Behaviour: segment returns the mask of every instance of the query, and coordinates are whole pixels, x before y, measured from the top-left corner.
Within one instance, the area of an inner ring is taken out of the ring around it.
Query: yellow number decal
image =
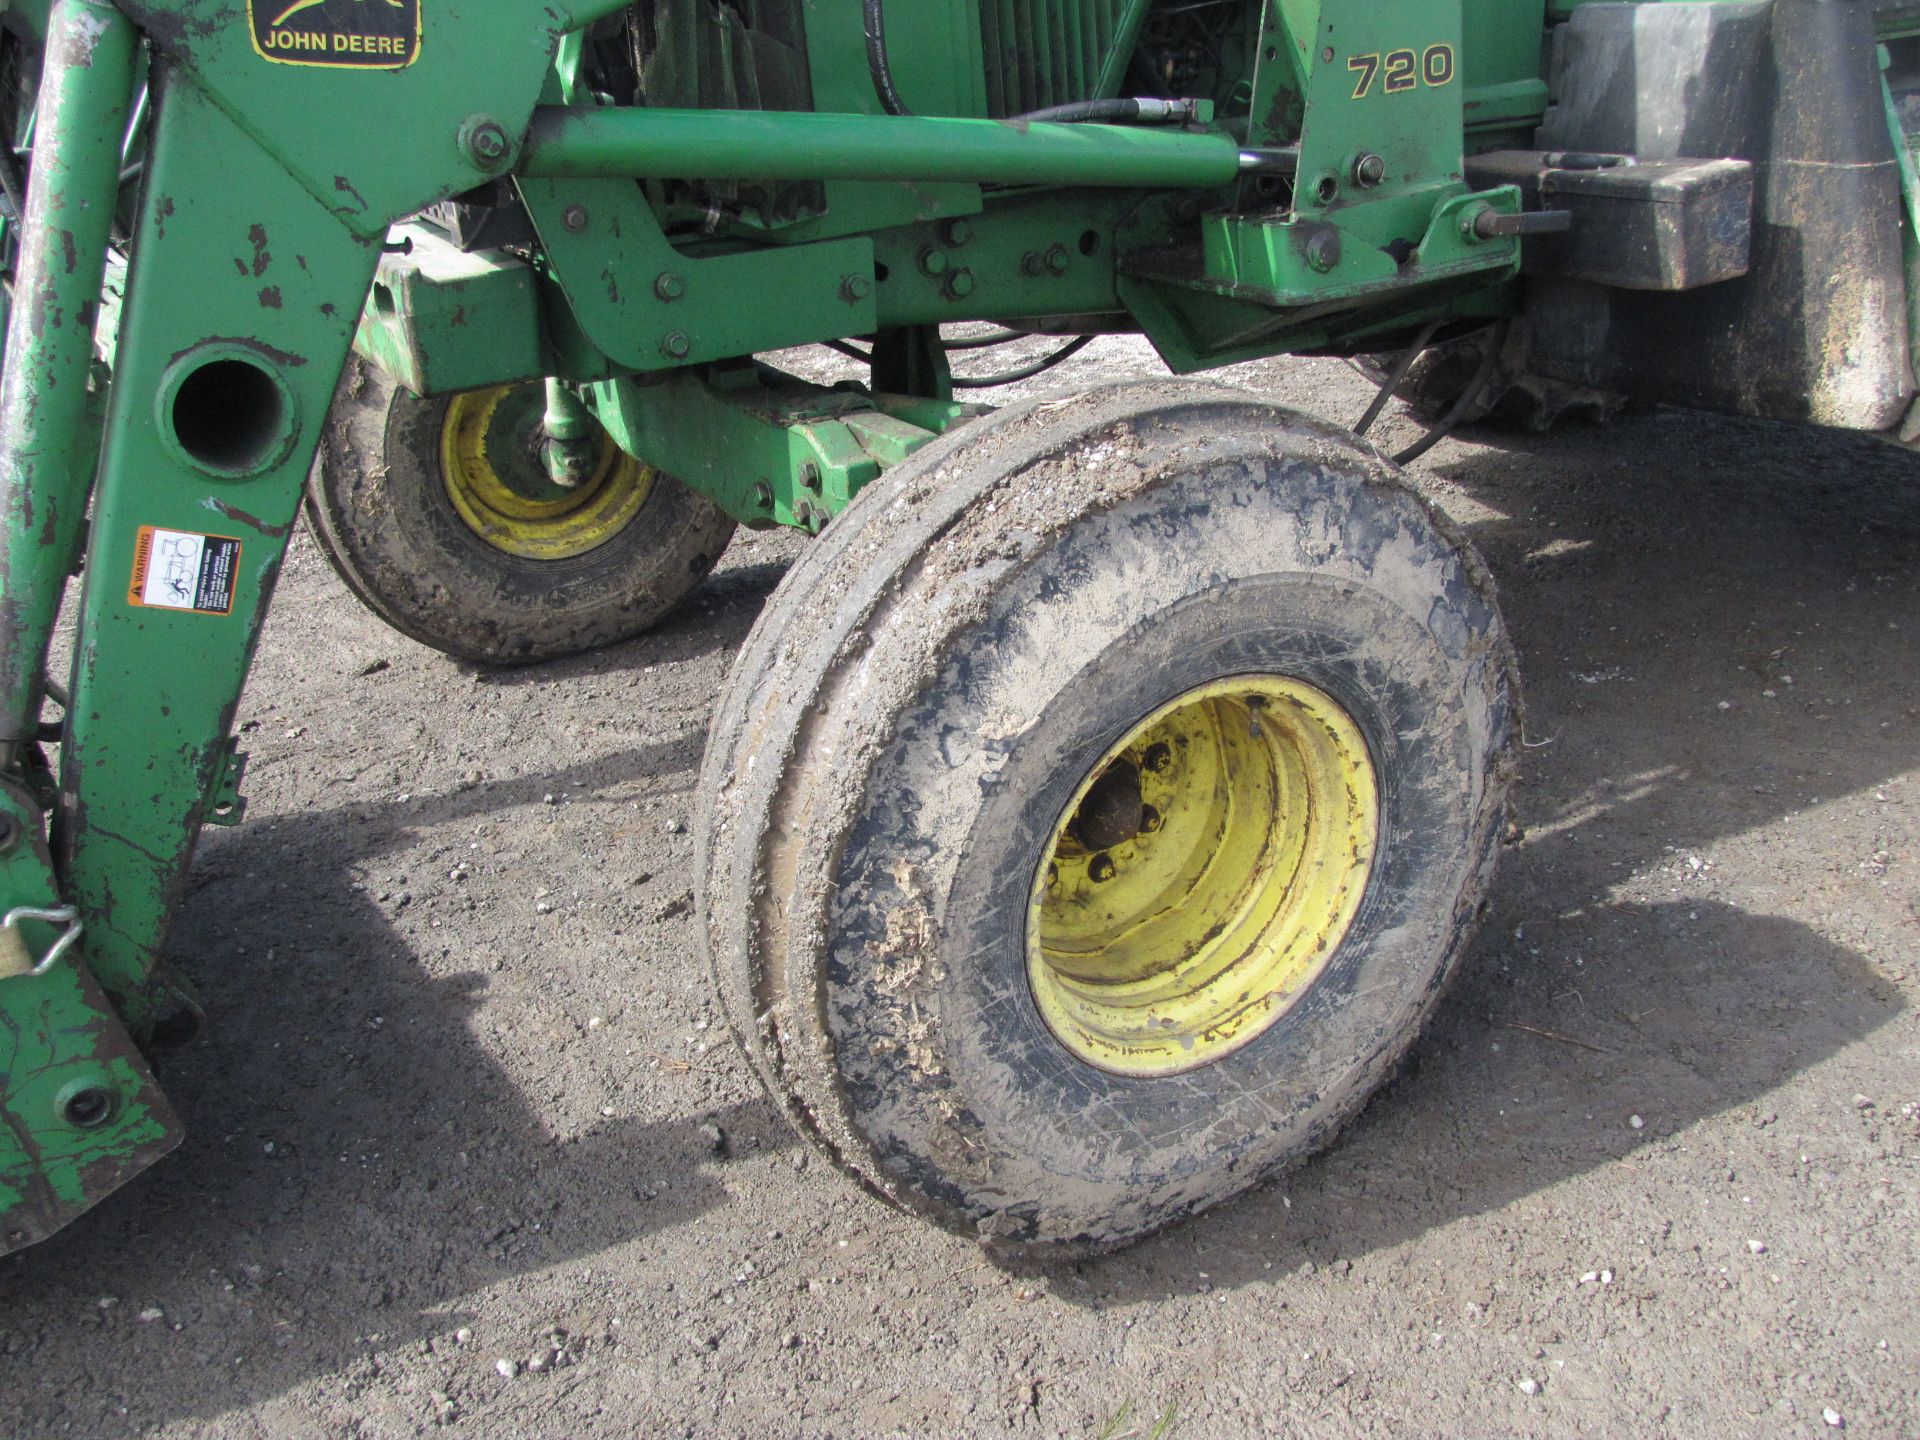
[[[1423,77],[1427,85],[1434,87],[1445,86],[1455,77],[1455,56],[1451,45],[1438,44],[1428,48],[1422,58]]]
[[[1351,98],[1357,100],[1369,93],[1380,70],[1380,56],[1376,54],[1353,55],[1349,60],[1347,67],[1349,71],[1355,73],[1359,76]]]
[[[1409,49],[1390,51],[1385,57],[1385,75],[1383,89],[1387,94],[1400,93],[1415,88],[1418,82],[1417,72],[1418,58],[1415,52]]]

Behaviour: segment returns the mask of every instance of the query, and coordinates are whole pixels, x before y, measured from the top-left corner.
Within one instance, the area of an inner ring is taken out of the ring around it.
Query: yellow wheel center
[[[1147,1077],[1177,1074],[1219,1059],[1262,1034],[1305,993],[1344,939],[1363,899],[1375,852],[1379,805],[1375,773],[1364,738],[1345,710],[1326,693],[1297,679],[1260,675],[1226,679],[1190,691],[1149,715],[1087,774],[1057,824],[1033,882],[1027,931],[1028,977],[1040,1011],[1056,1037],[1079,1058],[1110,1073]]]
[[[462,519],[484,542],[506,553],[533,560],[561,560],[584,554],[608,542],[630,523],[651,494],[656,472],[624,453],[603,433],[595,466],[579,484],[562,488],[547,476],[539,454],[545,390],[538,384],[498,387],[456,395],[450,401],[441,433],[440,462],[449,498]]]

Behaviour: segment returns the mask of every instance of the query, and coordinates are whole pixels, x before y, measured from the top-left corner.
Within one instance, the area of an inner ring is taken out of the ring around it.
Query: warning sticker
[[[144,526],[139,531],[128,601],[135,606],[222,615],[232,614],[241,548],[239,539]]]
[[[404,69],[418,58],[421,45],[421,0],[248,0],[248,16],[255,50],[268,61],[295,65],[379,69]]]

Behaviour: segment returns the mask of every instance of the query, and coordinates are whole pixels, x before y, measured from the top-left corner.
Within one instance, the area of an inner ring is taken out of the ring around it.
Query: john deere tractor
[[[1505,829],[1517,699],[1513,659],[1485,567],[1397,468],[1459,421],[1507,405],[1632,396],[1913,439],[1920,9],[1850,0],[543,0],[4,0],[0,168],[9,312],[0,415],[0,1243],[31,1244],[167,1153],[180,1130],[146,1063],[195,1008],[161,948],[202,827],[239,823],[245,803],[231,724],[289,538],[303,513],[349,587],[394,628],[469,662],[517,665],[631,637],[671,612],[745,524],[817,534],[740,651],[712,728],[698,829],[700,923],[733,1031],[782,1111],[870,1192],[1005,1251],[1046,1255],[1111,1247],[1230,1196],[1325,1143],[1396,1065],[1464,951]],[[1381,397],[1351,428],[1188,375],[1278,353],[1369,357]],[[996,408],[954,373],[1028,379],[1099,334],[1142,334],[1172,375]],[[815,344],[857,356],[865,383],[814,385],[757,357]],[[1396,391],[1433,421],[1427,441],[1391,458],[1361,436]]]

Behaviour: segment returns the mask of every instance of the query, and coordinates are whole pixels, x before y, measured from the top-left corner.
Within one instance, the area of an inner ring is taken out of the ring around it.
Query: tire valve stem
[[[547,378],[546,383],[546,404],[542,424],[540,456],[544,470],[553,484],[566,489],[576,488],[592,476],[599,456],[598,422],[569,387],[559,379]]]

